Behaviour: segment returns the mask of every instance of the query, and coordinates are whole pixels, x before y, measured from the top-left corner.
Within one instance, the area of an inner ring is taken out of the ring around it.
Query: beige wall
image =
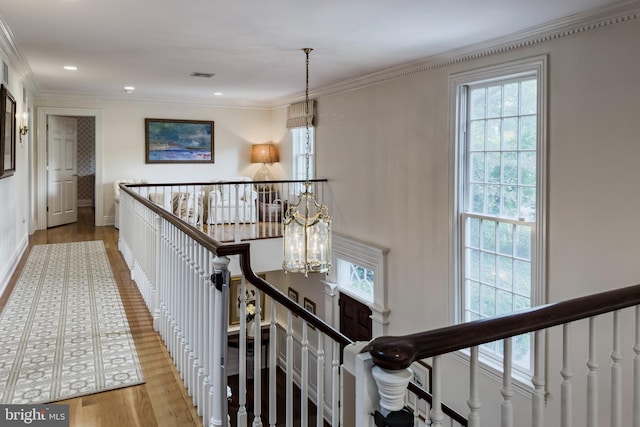
[[[105,224],[113,224],[114,209],[112,184],[114,180],[126,178],[143,178],[155,183],[209,181],[235,175],[253,176],[259,166],[249,162],[251,144],[267,142],[271,136],[271,111],[263,109],[204,107],[200,106],[94,101],[62,101],[55,99],[39,99],[36,107],[51,107],[96,109],[102,111],[102,151],[96,153],[97,159],[102,158],[102,177],[96,176],[96,185],[103,185],[103,208]],[[145,164],[145,145],[144,118],[159,118],[205,120],[214,120],[215,163],[186,165]]]
[[[640,24],[635,20],[473,61],[469,61],[318,100],[317,156],[318,175],[329,179],[335,232],[389,248],[389,285],[390,335],[402,334],[444,326],[450,322],[453,303],[450,299],[452,278],[448,275],[451,189],[449,185],[452,168],[450,158],[449,76],[453,73],[543,54],[549,55],[548,130],[548,298],[550,302],[640,282],[640,226],[635,218],[640,210],[640,141],[637,134],[640,115],[640,87],[637,83],[640,58],[635,52],[640,36]],[[448,390],[458,392],[458,397],[450,393],[448,402],[454,402],[464,414],[468,409],[459,391],[468,389],[466,375],[456,376],[461,370],[455,361],[445,376]],[[583,329],[575,332],[576,348],[583,348],[575,356],[577,402],[584,407],[585,338]],[[558,346],[551,347],[550,370],[553,382],[548,409],[553,413],[559,402]],[[603,327],[600,360],[604,369],[610,364],[610,329]],[[498,425],[499,407],[483,401],[486,425]],[[607,424],[608,409],[607,384],[602,383],[602,425]],[[575,412],[576,425],[583,425],[584,409]],[[495,382],[489,381],[497,400],[501,397]],[[634,356],[627,345],[624,356],[627,361]],[[525,419],[530,419],[530,411],[525,409]]]
[[[0,180],[0,291],[0,295],[8,283],[11,274],[15,268],[22,252],[26,247],[28,236],[29,202],[29,162],[30,142],[33,134],[32,130],[20,143],[20,137],[16,134],[16,171],[14,175]],[[16,102],[17,112],[19,118],[24,110],[23,95],[23,83],[20,72],[9,62],[9,90]],[[32,99],[31,92],[27,86],[27,103]],[[0,58],[7,58],[0,49]],[[19,119],[16,124],[20,126]],[[0,82],[2,77],[0,72]]]
[[[400,334],[430,329],[448,324],[451,318],[451,278],[448,273],[451,190],[449,82],[452,73],[547,53],[549,59],[548,158],[548,301],[554,301],[640,282],[639,250],[640,226],[635,218],[640,210],[640,143],[638,136],[640,89],[637,83],[640,58],[636,53],[640,32],[637,19],[500,54],[477,59],[318,99],[317,176],[328,178],[335,232],[390,249],[388,268],[390,334]],[[104,217],[113,216],[112,180],[135,176],[161,182],[209,180],[237,174],[252,176],[258,166],[248,163],[250,144],[271,140],[282,143],[280,171],[287,177],[290,140],[283,123],[286,109],[241,109],[115,102],[40,100],[38,106],[102,109],[103,113],[103,157]],[[215,120],[216,163],[211,165],[174,166],[144,164],[144,117]],[[17,176],[0,182],[0,200],[17,200],[15,211],[9,209],[0,226],[0,260],[0,279],[21,240],[26,239],[26,226],[21,222],[26,214],[26,153],[19,148]],[[306,280],[274,273],[268,280],[278,280],[281,287],[294,286],[317,303],[318,313],[324,312],[321,276]],[[584,425],[584,352],[575,355],[575,389],[581,392],[575,417],[576,425]],[[555,414],[559,405],[557,348],[551,348],[549,376],[553,379],[548,410]],[[466,388],[466,373],[458,378],[458,361],[448,361],[447,389],[460,391]],[[603,370],[610,364],[608,329],[603,329],[600,359]],[[491,401],[484,401],[483,412],[488,426],[499,412]],[[466,404],[460,395],[447,395],[447,400],[466,413]],[[580,329],[575,333],[576,348],[584,348],[584,332]],[[494,380],[484,379],[483,383],[499,399]],[[602,402],[601,425],[607,425],[607,402]],[[607,383],[602,383],[601,400],[608,401]],[[623,352],[627,362],[633,355],[627,347]],[[520,419],[530,419],[527,408]]]

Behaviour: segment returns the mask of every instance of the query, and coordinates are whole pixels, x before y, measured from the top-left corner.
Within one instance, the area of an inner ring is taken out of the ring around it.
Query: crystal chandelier
[[[309,273],[328,273],[331,267],[331,223],[332,219],[329,215],[328,209],[325,205],[318,202],[312,188],[309,175],[310,163],[309,71],[309,53],[314,49],[306,48],[303,51],[306,55],[305,123],[306,131],[305,162],[305,174],[304,191],[298,195],[297,201],[289,205],[283,220],[284,253],[283,272],[302,273],[307,277]]]

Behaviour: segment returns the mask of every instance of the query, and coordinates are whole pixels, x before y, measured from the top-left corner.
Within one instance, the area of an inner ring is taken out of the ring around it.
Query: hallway
[[[29,252],[34,245],[95,240],[103,240],[120,293],[145,379],[145,384],[81,397],[59,402],[70,405],[70,427],[127,427],[131,426],[150,427],[177,427],[202,426],[202,422],[187,393],[169,355],[160,338],[153,329],[152,319],[136,286],[131,280],[129,271],[117,248],[118,231],[110,226],[97,228],[93,224],[94,212],[92,208],[79,208],[78,222],[45,230],[35,232],[29,239],[29,245],[5,292],[0,298],[0,310],[4,308],[11,291],[17,281],[26,261]]]

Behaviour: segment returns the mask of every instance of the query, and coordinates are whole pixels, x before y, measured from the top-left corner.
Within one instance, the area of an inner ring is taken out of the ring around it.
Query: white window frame
[[[353,290],[352,286],[343,286],[340,281],[338,269],[331,269],[325,283],[327,287],[326,294],[335,297],[334,289],[348,295],[368,306],[372,311],[371,317],[372,321],[372,338],[388,334],[388,321],[389,311],[388,306],[387,277],[386,268],[389,249],[342,236],[335,233],[332,238],[332,262],[333,266],[339,266],[341,262],[352,263],[373,271],[374,275],[374,286],[372,299],[368,299]],[[334,318],[333,326],[339,329],[337,299],[333,299],[335,317],[330,313],[326,313],[328,318]]]
[[[501,82],[511,78],[534,74],[537,79],[537,121],[536,178],[536,213],[532,243],[532,283],[531,306],[544,304],[546,297],[546,230],[547,128],[546,120],[547,114],[547,59],[546,55],[460,73],[449,76],[451,118],[450,129],[450,191],[452,195],[450,205],[451,218],[450,235],[449,269],[451,300],[453,304],[450,317],[451,323],[460,323],[464,317],[464,305],[462,287],[464,283],[462,277],[464,241],[460,221],[463,203],[465,179],[463,175],[466,169],[465,162],[466,148],[464,130],[466,126],[466,105],[462,105],[461,99],[467,85],[493,82]],[[502,378],[502,365],[480,356],[481,367],[499,380]],[[528,372],[513,375],[520,383],[518,388],[531,391],[530,377],[533,372]],[[468,361],[468,352],[458,352],[457,355]],[[531,356],[532,361],[534,349],[532,345]]]

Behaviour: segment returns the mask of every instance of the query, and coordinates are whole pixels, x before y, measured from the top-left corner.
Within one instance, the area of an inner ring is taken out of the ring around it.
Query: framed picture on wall
[[[165,119],[155,119],[145,118],[145,163],[214,163],[214,121]]]
[[[241,277],[232,277],[231,280],[229,292],[229,325],[235,325],[240,324],[240,307],[241,301],[240,297],[241,285]],[[255,307],[256,295],[259,291],[252,285],[247,282],[246,285],[246,304],[248,305],[253,303]],[[264,321],[265,313],[265,295],[261,293],[260,298],[261,317]],[[262,274],[257,275],[264,279],[266,275]]]
[[[8,177],[14,174],[16,166],[16,101],[10,93],[5,85],[1,85],[0,90],[0,111],[2,112],[0,120],[0,178]]]
[[[316,313],[316,303],[305,297],[304,296],[303,303],[303,307],[308,311],[315,315]],[[309,324],[308,325],[309,327],[314,330],[316,329],[313,325]]]

